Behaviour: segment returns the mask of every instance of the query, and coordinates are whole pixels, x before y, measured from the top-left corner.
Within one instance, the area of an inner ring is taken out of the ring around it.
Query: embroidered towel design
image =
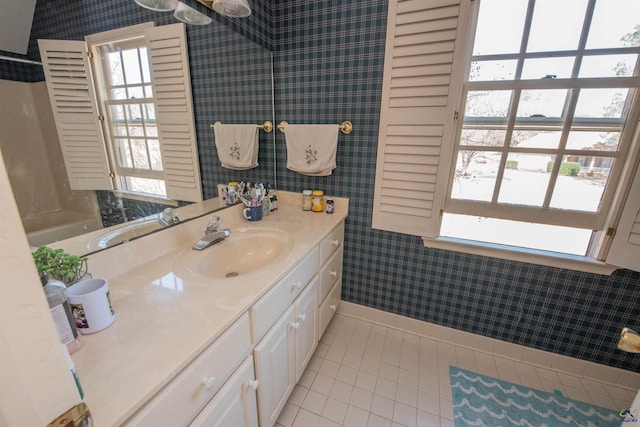
[[[215,142],[218,154],[222,167],[230,169],[241,170],[254,168],[258,166],[259,139],[259,130],[257,126],[253,124],[239,125],[228,125],[218,124],[214,126]]]
[[[294,171],[305,175],[318,176],[327,176],[332,174],[332,170],[336,168],[336,157],[339,127],[338,125],[292,125],[290,124],[286,126],[285,135],[287,150],[287,168]]]

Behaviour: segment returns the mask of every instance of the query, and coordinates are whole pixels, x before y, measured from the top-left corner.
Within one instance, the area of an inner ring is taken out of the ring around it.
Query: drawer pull
[[[291,292],[296,292],[294,291],[300,290],[301,286],[302,286],[302,282],[298,281],[300,282],[298,282],[293,286],[292,287]]]
[[[201,381],[201,383],[204,387],[206,390],[210,390],[214,387],[216,379],[215,377],[203,377]]]
[[[337,247],[339,244],[339,240],[335,239],[337,240],[333,240],[332,243],[333,245]]]
[[[300,322],[293,322],[291,325],[292,328],[297,331],[300,327]]]
[[[298,317],[298,319],[299,323],[303,323],[304,322],[306,318],[306,314],[300,314]]]
[[[336,276],[337,278],[337,271],[331,271],[330,275],[335,278]]]
[[[259,380],[250,380],[248,383],[249,387],[253,390],[257,390],[257,389],[259,385]]]
[[[337,305],[336,304],[332,304],[331,306],[330,304],[330,308],[332,311],[336,311],[337,307]]]

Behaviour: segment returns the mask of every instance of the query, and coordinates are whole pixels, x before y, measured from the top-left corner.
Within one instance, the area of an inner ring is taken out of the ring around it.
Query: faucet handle
[[[211,216],[209,219],[205,232],[208,234],[215,232],[221,227],[222,227],[222,221],[220,217],[218,216]]]

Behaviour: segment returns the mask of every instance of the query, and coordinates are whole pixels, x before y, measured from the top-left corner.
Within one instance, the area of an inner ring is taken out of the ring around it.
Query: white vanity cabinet
[[[258,419],[256,390],[259,382],[255,380],[253,358],[249,355],[223,387],[190,425],[190,427],[259,427]]]
[[[246,312],[203,352],[153,398],[131,419],[127,422],[125,426],[183,426],[188,424],[212,398],[221,388],[234,371],[250,352],[251,348],[249,318]]]
[[[344,222],[342,222],[320,243],[321,253],[321,266],[319,275],[320,279],[319,292],[318,329],[318,336],[321,337],[326,329],[330,321],[337,310],[341,300],[341,290],[343,258]]]

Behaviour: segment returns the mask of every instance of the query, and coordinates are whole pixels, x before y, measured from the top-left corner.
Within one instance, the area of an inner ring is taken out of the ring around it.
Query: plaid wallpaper
[[[640,330],[640,273],[620,269],[610,276],[602,276],[460,253],[424,248],[421,238],[371,229],[371,222],[386,25],[387,2],[375,0],[331,1],[299,0],[293,2],[274,2],[274,18],[276,118],[291,123],[340,123],[344,120],[351,120],[355,128],[349,136],[340,134],[336,169],[331,177],[308,177],[287,170],[285,142],[282,134],[277,134],[278,187],[285,190],[300,191],[306,188],[321,188],[328,194],[350,198],[350,213],[346,225],[342,298],[347,301],[506,341],[635,371],[640,371],[640,357],[616,349],[617,336],[624,325]]]
[[[246,21],[216,17],[212,26],[188,28],[193,91],[205,197],[213,197],[216,183],[243,178],[254,180],[271,179],[276,160],[278,188],[295,192],[307,188],[323,188],[327,194],[350,198],[350,215],[346,221],[343,284],[343,300],[482,335],[630,370],[640,371],[640,357],[615,349],[616,338],[622,326],[640,329],[640,273],[623,270],[604,276],[440,250],[424,248],[421,238],[371,229],[371,221],[386,24],[387,2],[375,0],[299,0],[291,1],[251,1],[254,14]],[[209,124],[217,119],[227,123],[261,122],[271,119],[270,52],[263,48],[273,46],[275,85],[275,123],[285,120],[292,124],[353,122],[354,130],[350,135],[340,134],[336,169],[331,177],[307,177],[287,170],[284,136],[276,130],[276,154],[269,148],[274,134],[261,133],[260,167],[243,175],[220,168]],[[175,22],[171,15],[151,12],[137,6],[130,0],[105,2],[100,0],[37,2],[33,33],[42,38],[61,33],[59,38],[80,39],[82,35],[155,19],[157,26]],[[42,80],[40,68],[0,61],[0,78],[30,81]],[[32,34],[29,58],[39,59]],[[190,5],[203,10],[192,0]],[[82,24],[70,26],[76,20]]]

